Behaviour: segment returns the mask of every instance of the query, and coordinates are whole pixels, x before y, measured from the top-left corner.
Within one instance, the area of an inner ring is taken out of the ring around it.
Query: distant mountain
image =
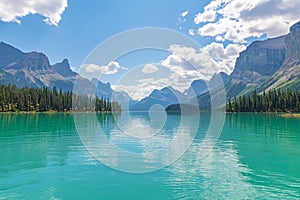
[[[128,110],[139,101],[132,100],[132,99],[126,92],[120,91],[121,92],[113,91],[113,90],[110,85],[110,83],[104,83],[94,78],[90,81],[94,84],[97,85],[96,90],[96,92],[97,96],[111,99],[115,101],[118,101],[122,108],[122,110]]]
[[[223,72],[219,72],[221,73],[217,73],[213,75],[209,82],[210,90],[215,89],[221,86],[222,85],[223,85],[227,84],[230,78],[231,77],[227,74]]]
[[[188,98],[192,98],[208,91],[208,89],[207,84],[205,80],[199,79],[201,80],[196,80],[192,82],[190,87],[184,91],[184,93]]]
[[[165,108],[170,105],[180,103],[185,101],[186,97],[185,95],[180,92],[176,90],[171,87],[166,87],[160,90],[155,89],[148,97],[146,97],[134,105],[131,109],[133,111],[148,111],[153,105],[158,104]]]
[[[201,80],[196,80],[191,83],[191,86],[182,93],[178,91],[171,87],[166,87],[160,90],[155,90],[147,97],[146,97],[131,107],[131,110],[136,111],[146,111],[150,109],[154,104],[158,104],[165,108],[171,105],[174,105],[169,109],[173,111],[178,109],[175,107],[180,105],[178,104],[184,104],[184,108],[187,109],[187,108],[191,109],[195,106],[188,107],[187,103],[192,104],[197,104],[193,99],[197,97],[199,94],[203,94],[207,92],[209,87],[210,89],[214,89],[227,82],[230,76],[223,72],[214,75],[209,81]]]
[[[217,88],[222,84],[226,84],[227,83],[229,79],[229,75],[223,72],[221,72],[213,75],[211,79],[208,81],[203,80],[201,79],[193,81],[190,87],[186,90],[184,92],[187,98],[195,98],[195,97],[205,93],[209,91],[208,87],[210,87],[210,90]]]

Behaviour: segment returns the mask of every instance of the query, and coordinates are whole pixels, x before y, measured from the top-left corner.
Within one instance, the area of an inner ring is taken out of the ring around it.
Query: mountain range
[[[3,42],[0,43],[0,84],[14,84],[18,87],[47,87],[51,88],[55,87],[60,88],[65,91],[73,89],[75,79],[81,83],[84,87],[93,88],[98,96],[100,97],[117,99],[123,108],[134,110],[149,110],[153,104],[159,104],[165,108],[171,105],[173,109],[175,104],[183,103],[186,104],[197,101],[201,107],[208,107],[210,104],[210,94],[209,90],[217,93],[221,91],[219,88],[221,83],[217,81],[219,75],[222,79],[225,87],[227,98],[241,95],[250,94],[254,89],[259,92],[268,91],[275,88],[284,89],[300,90],[300,21],[290,28],[289,34],[261,41],[256,41],[250,44],[245,51],[241,52],[236,61],[235,67],[232,73],[228,75],[222,72],[214,75],[209,81],[201,80],[196,80],[192,82],[190,87],[182,93],[171,87],[166,87],[159,90],[155,90],[148,96],[139,101],[135,101],[125,92],[117,92],[113,91],[109,83],[103,83],[96,79],[88,80],[71,70],[69,62],[66,58],[62,62],[51,65],[46,55],[39,52],[33,52],[25,53],[18,49],[10,45]]]

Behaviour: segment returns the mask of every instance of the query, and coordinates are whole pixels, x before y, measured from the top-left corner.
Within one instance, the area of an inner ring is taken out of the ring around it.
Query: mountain
[[[111,87],[110,83],[104,83],[94,78],[90,81],[95,85],[96,85],[96,94],[101,98],[108,98],[113,100],[114,101],[118,101],[122,108],[122,110],[128,110],[139,101],[132,100],[130,96],[125,92],[121,91],[114,91]]]
[[[14,84],[18,87],[22,87],[26,86],[31,87],[46,87],[53,88],[55,85],[57,88],[61,88],[65,91],[73,89],[73,84],[76,74],[76,73],[71,71],[70,66],[66,58],[62,63],[58,63],[54,65],[50,65],[48,57],[44,54],[39,52],[33,52],[25,53],[8,44],[1,42],[0,45],[0,84]],[[88,80],[81,79],[83,81],[88,82]]]
[[[205,80],[199,79],[200,80],[195,80],[192,82],[190,87],[183,92],[188,98],[192,98],[208,91],[208,89],[207,84]]]
[[[294,90],[300,90],[300,22],[298,22],[290,28],[290,32],[286,37],[285,41],[286,45],[286,56],[284,61],[280,69],[276,72],[272,78],[265,83],[265,87],[262,88],[266,90],[267,91],[274,88],[288,89],[287,88]]]
[[[289,34],[280,37],[252,43],[245,51],[241,53],[236,63],[235,69],[230,76],[230,85],[226,86],[228,98],[237,95],[250,94],[255,88],[258,92],[267,91],[274,89],[285,89],[300,90],[300,22],[299,22],[292,26],[291,26]]]
[[[33,52],[25,53],[18,49],[1,41],[0,46],[0,84],[14,84],[20,88],[25,86],[32,87],[47,87],[51,88],[55,87],[60,88],[64,91],[72,91],[78,94],[94,94],[94,91],[100,98],[102,97],[117,100],[121,106],[124,111],[138,102],[133,100],[132,100],[126,92],[114,92],[109,83],[103,83],[96,79],[89,80],[82,77],[71,69],[69,62],[66,58],[62,62],[51,65],[48,58],[45,54],[38,52]],[[73,87],[76,80],[76,86],[74,89]]]
[[[148,111],[153,105],[158,104],[165,108],[170,105],[173,104],[177,104],[185,101],[186,97],[185,95],[180,92],[176,90],[171,87],[166,87],[160,90],[155,89],[148,97],[146,97],[134,105],[131,109],[133,111]]]
[[[229,79],[229,75],[223,72],[221,72],[213,75],[212,77],[209,81],[201,80],[203,79],[196,80],[192,82],[190,87],[184,91],[184,93],[186,96],[186,97],[190,99],[205,93],[209,91],[208,86],[210,89],[210,90],[218,88],[221,84],[223,84],[227,83]],[[219,77],[221,78],[222,82],[220,81]]]
[[[241,52],[237,59],[234,71],[231,73],[229,83],[225,86],[227,93],[227,97],[232,97],[241,94],[246,94],[252,92],[258,85],[262,85],[276,73],[279,70],[283,63],[286,56],[286,46],[285,42],[286,36],[282,36],[276,38],[268,39],[264,41],[256,41],[249,45],[245,51]]]
[[[165,108],[169,107],[170,105],[174,105],[169,109],[173,111],[179,109],[175,108],[181,104],[185,106],[182,106],[186,109],[192,110],[194,106],[189,107],[188,103],[193,105],[197,104],[193,99],[199,95],[207,92],[209,88],[214,89],[227,82],[230,76],[223,72],[214,74],[212,78],[208,81],[202,80],[203,79],[192,81],[191,86],[182,93],[178,91],[171,87],[166,87],[160,90],[155,90],[147,97],[146,97],[131,107],[131,110],[136,111],[146,111],[150,109],[152,105],[158,104]]]
[[[61,63],[57,63],[52,66],[53,70],[60,74],[61,76],[66,77],[74,77],[78,74],[77,73],[71,70],[69,62],[67,59],[64,59]]]
[[[0,68],[7,65],[15,60],[16,60],[24,54],[23,52],[15,48],[14,47],[3,42],[0,42]]]
[[[271,90],[272,89],[285,89],[300,90],[300,21],[290,28],[289,34],[274,38],[269,39],[262,41],[255,41],[249,45],[245,51],[241,52],[236,61],[235,68],[228,78],[228,80],[225,85],[226,97],[231,98],[235,96],[246,95],[250,94],[253,90],[257,90],[258,93]],[[199,103],[200,107],[206,107],[210,106],[210,92],[205,92],[196,97],[196,101]],[[210,91],[216,95],[221,94],[222,90],[219,88]],[[191,100],[195,102],[195,99]]]
[[[227,74],[223,72],[219,72],[221,73],[217,73],[213,75],[209,82],[209,86],[211,90],[214,89],[215,89],[221,86],[222,85],[226,84],[229,80],[230,76]]]

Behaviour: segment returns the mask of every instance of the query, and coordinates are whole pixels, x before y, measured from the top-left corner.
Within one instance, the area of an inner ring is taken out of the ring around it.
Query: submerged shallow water
[[[99,124],[105,135],[119,148],[136,153],[150,152],[163,148],[173,140],[176,133],[190,133],[197,123],[195,138],[185,138],[192,134],[184,136],[174,145],[175,149],[185,148],[186,141],[192,140],[192,144],[179,159],[170,165],[154,172],[135,174],[121,172],[104,165],[93,157],[84,146],[76,130],[72,114],[9,114],[5,113],[0,115],[0,199],[300,199],[300,119],[283,118],[270,114],[227,114],[222,133],[209,153],[204,157],[200,153],[208,128],[210,114],[206,113],[201,114],[199,125],[193,116],[189,116],[188,123],[181,124],[181,115],[168,115],[166,122],[163,126],[157,122],[151,122],[147,113],[132,114],[130,121],[122,116],[114,118],[109,114],[98,114],[97,119]],[[153,142],[140,142],[140,140],[151,137],[159,131],[158,139]],[[107,157],[116,160],[121,158],[108,152]],[[119,129],[125,130],[130,134],[121,137]],[[204,144],[215,141],[207,139]],[[149,164],[154,160],[148,159]],[[127,165],[131,162],[129,158]]]

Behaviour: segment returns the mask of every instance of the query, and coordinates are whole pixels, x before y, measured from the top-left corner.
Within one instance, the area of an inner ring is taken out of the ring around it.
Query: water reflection
[[[230,129],[231,134],[226,134],[223,138],[237,141],[237,148],[240,162],[248,166],[252,173],[250,176],[249,183],[255,187],[258,191],[256,195],[260,198],[267,196],[271,198],[288,199],[296,199],[300,198],[299,190],[300,186],[300,173],[299,169],[300,163],[300,151],[299,147],[300,143],[300,138],[299,134],[300,126],[299,119],[286,119],[276,115],[277,114],[230,114],[227,118],[227,127],[224,131],[229,132]]]
[[[192,142],[197,131],[198,121],[197,115],[190,116],[174,115],[167,116],[166,121],[163,125],[163,127],[152,120],[148,113],[126,113],[122,112],[118,117],[114,118],[114,125],[108,124],[106,118],[95,117],[95,114],[74,114],[74,117],[77,130],[82,141],[89,153],[106,165],[119,170],[134,173],[138,173],[156,170],[169,164],[178,159],[186,150]]]
[[[6,171],[14,171],[19,168],[32,168],[43,167],[49,164],[49,159],[58,163],[62,166],[67,158],[67,153],[72,145],[72,141],[68,144],[63,144],[58,140],[61,136],[69,133],[67,131],[74,131],[74,125],[71,118],[67,115],[61,114],[62,115],[40,114],[1,114],[0,117],[1,124],[0,129],[0,148],[4,153],[0,154],[1,165],[0,165],[2,173],[4,167],[13,165],[14,163],[18,163],[18,165],[14,167],[8,167]],[[63,155],[55,156],[55,149],[63,150],[60,152],[67,152]],[[57,140],[57,143],[53,143],[53,140]],[[69,132],[70,135],[74,133]],[[56,159],[50,159],[51,157]]]
[[[299,120],[284,119],[274,115],[232,114],[227,116],[223,133],[212,151],[203,160],[199,153],[201,148],[203,148],[203,141],[201,137],[197,137],[193,144],[185,154],[176,162],[166,169],[171,173],[169,178],[164,181],[174,189],[174,199],[269,199],[299,199],[300,177],[299,169],[300,163],[299,157],[300,157],[299,145],[300,139],[297,133],[300,128]],[[200,123],[198,133],[205,131],[205,127],[207,123]],[[206,140],[208,146],[210,141]]]
[[[100,127],[104,133],[103,138],[109,139],[115,146],[130,153],[138,153],[143,165],[137,166],[133,170],[147,166],[152,168],[157,162],[168,163],[192,141],[193,143],[183,156],[171,165],[156,172],[136,175],[118,172],[102,165],[91,157],[85,149],[77,135],[72,114],[0,114],[0,199],[36,199],[43,198],[81,199],[85,198],[110,199],[139,199],[143,197],[147,199],[300,199],[300,175],[300,150],[299,119],[287,119],[278,117],[274,115],[232,114],[227,115],[226,123],[222,134],[214,146],[215,138],[213,134],[207,137],[211,113],[201,113],[200,120],[196,120],[193,116],[183,118],[179,115],[168,115],[163,128],[152,140],[145,139],[122,133],[119,129],[132,130],[128,125],[128,120],[121,115],[115,116],[111,114],[92,114],[96,120],[85,122],[90,114],[82,114],[80,120],[92,130]],[[98,151],[102,158],[107,157],[108,164],[120,165],[132,165],[136,160],[114,151],[107,150],[98,139],[101,133],[93,131],[94,135],[85,135],[90,143],[98,147],[92,150]],[[151,118],[147,115],[139,113],[132,115],[132,120],[148,131],[157,131],[157,126],[151,122]],[[213,144],[214,148],[204,158],[200,149],[209,149]],[[169,148],[170,154],[160,154],[165,147]],[[197,129],[195,138],[191,133],[193,129]]]

